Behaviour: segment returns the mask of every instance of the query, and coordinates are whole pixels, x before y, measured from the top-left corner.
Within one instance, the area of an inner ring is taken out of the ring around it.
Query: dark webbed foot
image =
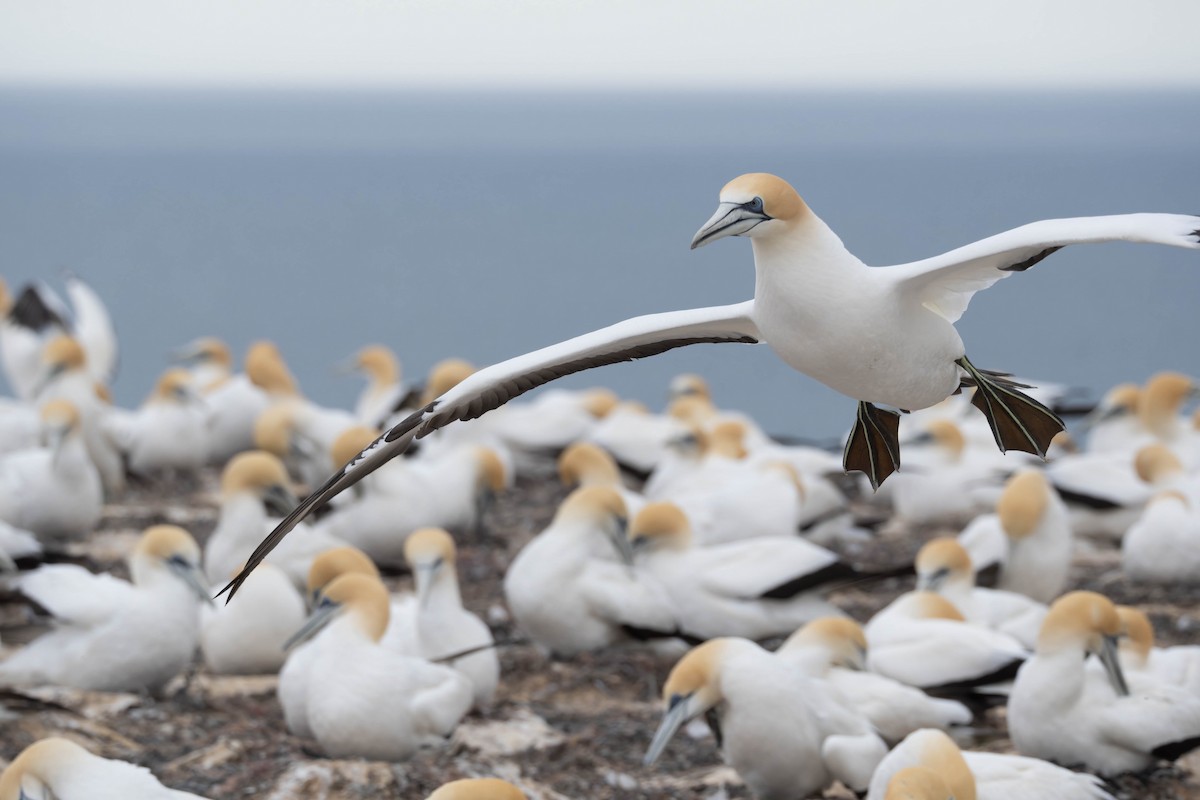
[[[899,416],[896,412],[880,409],[869,403],[859,401],[857,415],[844,449],[843,464],[845,472],[860,471],[866,474],[875,490],[900,466],[898,431]]]
[[[1017,389],[1031,387],[1017,383],[1000,374],[977,370],[965,356],[955,362],[968,373],[963,385],[972,385],[977,388],[971,401],[986,417],[1000,451],[1017,450],[1044,457],[1052,439],[1065,428],[1064,423],[1052,410]]]

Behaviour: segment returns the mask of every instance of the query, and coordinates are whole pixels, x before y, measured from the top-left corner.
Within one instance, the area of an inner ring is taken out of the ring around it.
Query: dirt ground
[[[54,734],[71,737],[97,753],[146,765],[168,785],[209,797],[282,799],[423,798],[441,783],[461,777],[500,776],[520,784],[531,798],[683,798],[689,800],[749,797],[700,724],[677,736],[657,765],[645,769],[640,762],[660,717],[659,689],[675,657],[630,647],[563,660],[548,660],[526,643],[501,648],[502,677],[496,705],[485,715],[467,717],[449,746],[397,764],[322,758],[316,744],[288,734],[275,695],[276,677],[217,677],[200,669],[171,683],[161,697],[42,688],[2,700],[9,713],[0,720],[0,761],[5,763],[35,739]],[[460,543],[460,575],[466,605],[489,621],[501,641],[519,639],[503,606],[501,582],[505,567],[524,542],[546,525],[563,494],[548,465],[542,477],[523,479],[490,510],[484,535]],[[215,474],[187,492],[163,486],[134,488],[122,503],[108,507],[99,534],[70,552],[90,568],[123,571],[120,561],[144,526],[164,521],[184,525],[202,540],[215,525]],[[1133,586],[1122,578],[1116,552],[1083,547],[1077,557],[1073,585],[1105,593],[1117,602],[1137,605],[1150,614],[1162,645],[1200,641],[1200,588],[1169,589]],[[1122,777],[1110,785],[1115,796],[1130,800],[1181,800],[1200,797],[1200,759],[1194,755],[1183,765]],[[857,563],[880,567],[910,560],[922,542],[939,531],[891,532],[849,555]],[[861,621],[911,585],[897,578],[871,587],[834,593],[834,601]],[[10,596],[0,606],[0,637],[9,646],[30,639],[45,623]],[[1001,709],[993,709],[961,743],[979,749],[1010,751]],[[833,787],[825,797],[853,798],[844,788]],[[407,576],[392,576],[388,580],[396,588],[409,586]]]

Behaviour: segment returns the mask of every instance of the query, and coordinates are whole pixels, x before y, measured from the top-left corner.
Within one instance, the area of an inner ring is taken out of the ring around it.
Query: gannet
[[[1168,371],[1155,374],[1144,385],[1137,408],[1138,419],[1145,431],[1156,440],[1169,444],[1175,444],[1192,433],[1188,418],[1181,414],[1181,408],[1185,402],[1200,395],[1200,388],[1192,378],[1181,373]]]
[[[264,409],[255,420],[253,428],[253,443],[255,448],[272,454],[283,462],[289,474],[297,480],[301,486],[310,487],[317,485],[330,468],[332,462],[329,453],[323,451],[320,443],[308,437],[298,430],[296,420],[296,405],[289,403],[277,403]]]
[[[43,537],[53,539],[79,539],[91,532],[101,517],[103,499],[100,476],[86,449],[79,412],[73,404],[65,400],[50,400],[43,405],[40,414],[48,447],[15,452],[0,458],[0,519]]]
[[[652,414],[643,403],[627,400],[620,403],[591,429],[584,439],[608,451],[622,467],[643,476],[653,471],[667,450],[669,442],[685,434],[687,430],[682,422],[666,415]]]
[[[526,800],[526,795],[515,786],[503,780],[492,778],[479,778],[475,779],[462,779],[445,784],[428,796],[425,800]]]
[[[324,628],[328,628],[314,643],[315,652],[308,675],[306,699],[307,726],[328,756],[397,761],[413,755],[419,748],[443,744],[472,704],[472,686],[458,671],[420,659],[398,654],[378,644],[388,624],[388,592],[381,582],[362,574],[348,574],[337,578],[322,591],[322,600],[294,639],[301,641]]]
[[[677,347],[706,342],[767,343],[791,367],[858,401],[858,413],[844,452],[845,469],[864,471],[876,487],[899,465],[898,413],[877,409],[877,403],[911,411],[934,405],[969,382],[978,388],[972,402],[987,415],[999,447],[1042,454],[1063,425],[1053,412],[1022,394],[1012,380],[974,367],[954,326],[975,293],[1016,272],[1025,271],[1067,244],[1124,240],[1200,249],[1200,217],[1168,214],[1137,214],[1035,222],[929,259],[875,270],[854,257],[785,180],[756,172],[737,177],[721,190],[718,210],[691,240],[694,248],[728,236],[749,236],[754,253],[756,281],[753,300],[731,305],[641,316],[480,370],[390,429],[310,496],[269,536],[247,562],[251,570],[285,534],[314,509],[420,439],[456,420],[472,419],[541,384],[588,368],[654,355]]]
[[[198,605],[210,596],[199,569],[200,551],[193,538],[183,529],[168,525],[148,527],[128,560],[132,583],[103,574],[97,575],[75,565],[49,565],[24,576],[17,581],[18,589],[54,615],[56,628],[37,639],[0,664],[0,684],[17,685],[55,684],[102,691],[137,691],[160,688],[192,661],[198,638]]]
[[[373,344],[360,349],[343,371],[359,371],[367,377],[367,384],[361,392],[355,405],[354,413],[361,424],[369,426],[380,426],[400,405],[409,390],[402,382],[400,364],[394,352],[383,344]]]
[[[1076,591],[1059,598],[1051,607],[1040,634],[1036,654],[1021,667],[1008,700],[1008,722],[1011,738],[1019,753],[1065,764],[1082,765],[1104,776],[1146,769],[1160,760],[1173,760],[1200,746],[1200,697],[1144,674],[1128,683],[1118,660],[1117,639],[1123,628],[1115,606],[1100,594]],[[1089,653],[1100,657],[1109,681],[1089,680],[1084,659]]]
[[[282,646],[303,623],[306,616],[304,600],[286,573],[271,563],[263,564],[241,594],[237,602],[224,605],[205,605],[201,607],[199,644],[204,661],[210,671],[216,674],[273,674],[279,671],[287,656]]]
[[[179,348],[172,352],[172,360],[182,365],[188,372],[193,388],[198,392],[207,394],[233,377],[233,359],[229,348],[221,339],[214,337],[200,337]]]
[[[664,714],[642,763],[653,765],[679,728],[693,718],[715,712],[717,736],[725,761],[734,768],[756,798],[763,800],[793,800],[819,791],[837,779],[859,792],[865,788],[887,748],[865,720],[830,702],[805,675],[750,641],[738,638],[717,638],[692,649],[674,666],[663,688]]]
[[[958,796],[953,793],[942,777],[935,772],[921,767],[908,767],[890,777],[883,800],[958,800]],[[967,796],[967,800],[974,800],[972,796]]]
[[[960,750],[951,738],[939,730],[926,729],[912,733],[883,759],[871,781],[866,800],[889,800],[894,796],[888,791],[898,776],[914,768],[926,769],[940,777],[953,794],[941,795],[958,800],[1113,800],[1101,781],[1093,775],[1075,772],[1041,760],[1015,755]]]
[[[315,444],[316,453],[322,458],[326,458],[335,438],[344,430],[359,423],[353,413],[341,409],[322,407],[306,398],[300,390],[299,385],[275,344],[268,341],[258,341],[249,348],[246,358],[246,372],[252,382],[267,393],[273,403],[290,406],[295,434]]]
[[[479,617],[463,608],[457,577],[457,551],[453,538],[444,529],[425,528],[413,532],[406,540],[404,550],[406,559],[414,574],[418,604],[416,619],[421,654],[427,659],[437,661],[451,655],[493,644],[493,638],[489,628]],[[475,707],[485,709],[491,705],[499,678],[499,662],[495,650],[488,648],[445,663],[465,676],[472,684]]]
[[[1084,418],[1083,424],[1087,431],[1086,451],[1096,453],[1129,451],[1143,434],[1140,420],[1137,413],[1140,400],[1141,388],[1133,383],[1121,383],[1110,389],[1088,416]]]
[[[164,787],[146,768],[123,761],[96,756],[74,742],[63,738],[52,737],[39,740],[22,751],[0,775],[0,800],[38,800],[53,798],[57,800],[168,800],[205,800],[200,796]]]
[[[191,364],[193,379],[203,395],[208,414],[207,425],[209,433],[208,450],[210,464],[223,465],[237,453],[254,448],[253,429],[258,416],[271,404],[270,396],[250,378],[249,372],[264,367],[246,358],[246,373],[231,374],[232,360],[227,346],[219,339],[205,337],[185,347],[177,353],[177,358],[187,364]],[[260,376],[262,382],[268,380]]]
[[[577,489],[562,502],[550,526],[525,545],[510,564],[504,579],[504,594],[518,626],[543,650],[563,655],[601,648],[622,641],[673,637],[680,633],[671,601],[662,586],[640,579],[633,573],[626,537],[627,510],[619,494],[611,488],[594,486]]]
[[[1160,583],[1200,583],[1200,514],[1186,495],[1178,490],[1167,490],[1156,495],[1145,508],[1142,515],[1127,532],[1122,542],[1122,569],[1129,578],[1136,581]]]
[[[645,498],[639,493],[625,486],[622,480],[619,466],[610,453],[599,446],[587,441],[581,441],[573,444],[563,450],[557,461],[558,476],[563,485],[571,490],[583,486],[606,486],[618,492],[625,503],[627,511],[631,514],[636,514],[646,502]]]
[[[982,451],[970,445],[960,425],[946,419],[933,419],[926,424],[923,440],[927,438],[931,445],[922,452],[915,447],[908,448],[914,457],[908,463],[919,468],[909,471],[901,471],[890,484],[890,495],[896,516],[911,526],[958,525],[969,521],[985,509],[973,488],[991,481],[1000,466],[1001,456],[993,451]]]
[[[809,676],[823,681],[866,716],[885,740],[896,743],[915,730],[928,727],[947,728],[971,723],[972,712],[956,700],[933,698],[918,689],[866,670],[868,647],[864,632],[858,624],[846,617],[824,617],[811,622],[791,635],[776,652],[776,656],[804,671]]]
[[[1155,679],[1184,689],[1195,695],[1200,695],[1200,645],[1182,645],[1171,647],[1155,647],[1153,628],[1146,614],[1135,608],[1119,605],[1117,609],[1121,621],[1123,634],[1120,640],[1119,655],[1122,668],[1132,679],[1140,673],[1148,673]]]
[[[167,470],[191,473],[207,463],[208,449],[207,410],[192,386],[190,377],[184,370],[176,368],[167,371],[159,379],[152,393],[137,411],[123,416],[110,415],[105,424],[106,431],[125,453],[129,470],[135,474],[146,476]]]
[[[966,549],[976,572],[997,571],[996,588],[1025,595],[1041,603],[1048,603],[1061,593],[1067,582],[1072,556],[1072,533],[1066,507],[1042,472],[1026,469],[1017,473],[1008,481],[997,503],[995,514],[978,516],[959,536],[958,541]]]

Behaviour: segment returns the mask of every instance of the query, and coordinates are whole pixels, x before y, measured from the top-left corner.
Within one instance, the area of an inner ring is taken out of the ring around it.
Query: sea
[[[395,348],[408,379],[418,380],[439,359],[457,355],[481,366],[638,314],[749,299],[754,291],[749,243],[732,238],[689,252],[690,237],[714,210],[721,185],[741,172],[769,171],[787,178],[856,255],[874,266],[914,261],[1041,218],[1147,211],[1200,213],[1200,93],[869,93],[433,92],[10,88],[0,89],[0,275],[14,287],[36,279],[58,288],[68,269],[90,283],[107,302],[121,338],[121,367],[112,391],[122,406],[141,403],[176,347],[200,335],[220,335],[240,354],[258,338],[277,342],[306,394],[323,404],[351,406],[362,384],[334,369],[363,344],[378,342]],[[976,296],[958,327],[974,364],[1098,395],[1111,385],[1171,368],[1200,375],[1200,252],[1125,243],[1072,247]],[[851,423],[854,402],[783,365],[765,346],[702,345],[570,377],[567,387],[605,386],[659,409],[672,375],[695,371],[709,378],[717,403],[752,414],[771,433],[820,442],[835,441]]]

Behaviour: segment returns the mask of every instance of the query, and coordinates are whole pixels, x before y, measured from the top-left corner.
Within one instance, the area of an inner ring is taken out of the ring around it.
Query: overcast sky
[[[763,88],[1012,87],[1200,87],[1200,2],[1193,0],[781,0],[235,0],[0,0],[0,84],[45,84],[429,87]]]

